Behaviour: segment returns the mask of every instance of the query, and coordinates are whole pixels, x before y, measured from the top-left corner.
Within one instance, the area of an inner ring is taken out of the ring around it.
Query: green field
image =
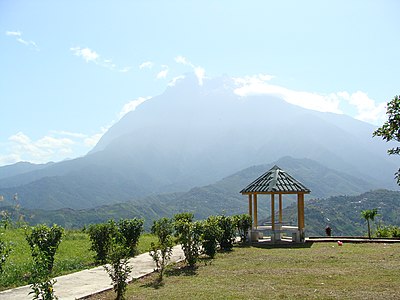
[[[32,273],[33,263],[29,246],[25,238],[25,232],[23,228],[17,229],[9,229],[0,231],[1,238],[7,242],[12,243],[12,251],[4,267],[4,272],[0,276],[0,290],[4,290],[10,288],[28,284]],[[65,234],[59,247],[55,257],[54,269],[54,277],[92,267],[94,266],[93,252],[89,250],[91,244],[88,235],[82,231],[74,230],[66,230]],[[147,252],[150,247],[151,241],[154,241],[154,237],[147,234],[141,236],[138,247],[139,252]]]
[[[335,243],[315,243],[309,247],[293,248],[281,248],[277,247],[265,248],[248,247],[244,248],[236,247],[231,253],[218,254],[216,259],[206,265],[204,261],[199,263],[197,269],[193,271],[188,270],[179,265],[170,268],[165,277],[164,285],[155,285],[155,275],[148,276],[130,284],[127,293],[127,299],[400,299],[400,244],[344,244],[341,248]],[[95,296],[90,299],[114,299],[115,295],[111,292]]]

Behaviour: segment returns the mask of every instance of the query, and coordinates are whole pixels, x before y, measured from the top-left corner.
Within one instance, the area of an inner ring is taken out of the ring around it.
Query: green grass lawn
[[[177,264],[167,271],[163,285],[156,285],[154,275],[140,279],[128,286],[127,299],[400,299],[400,244],[344,244],[341,248],[334,243],[314,243],[311,247],[295,248],[281,248],[277,247],[265,248],[249,247],[245,248],[235,247],[231,253],[218,254],[214,260],[206,265],[204,261],[199,263],[197,269],[192,272]],[[114,299],[113,291],[92,297],[92,299]]]
[[[1,237],[4,241],[12,243],[12,251],[4,267],[4,272],[0,276],[0,290],[3,290],[18,286],[29,284],[29,281],[33,266],[33,262],[29,246],[25,238],[25,232],[23,228],[17,229],[0,230]],[[92,267],[94,266],[94,252],[89,250],[91,244],[88,235],[82,231],[72,230],[66,230],[55,257],[54,268],[54,277]],[[143,234],[139,241],[138,249],[140,253],[149,251],[151,241],[155,241],[154,236],[147,234]]]

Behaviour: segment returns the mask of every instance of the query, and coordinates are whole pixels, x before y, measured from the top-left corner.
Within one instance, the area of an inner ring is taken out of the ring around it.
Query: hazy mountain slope
[[[34,164],[27,162],[19,162],[14,164],[0,167],[0,179],[11,177],[41,169],[46,168],[53,164],[52,162],[45,164]]]
[[[308,236],[315,235],[325,235],[324,229],[328,224],[332,229],[332,233],[337,236],[356,235],[366,236],[367,232],[367,225],[365,220],[361,216],[361,211],[368,209],[378,208],[379,215],[371,227],[375,230],[378,223],[389,225],[400,226],[400,192],[396,191],[380,190],[376,190],[353,196],[336,196],[325,199],[313,199],[305,202],[305,213],[306,233]],[[283,214],[287,220],[296,221],[297,209],[295,205],[291,205],[283,210]]]
[[[198,85],[197,77],[190,74],[160,95],[148,100],[126,115],[107,132],[92,151],[84,157],[51,165],[42,169],[0,179],[0,194],[10,197],[14,193],[20,193],[22,206],[41,208],[88,208],[162,193],[184,191],[194,187],[206,185],[252,165],[264,164],[288,155],[295,157],[312,159],[330,168],[365,180],[373,188],[396,188],[393,174],[398,167],[386,154],[387,145],[379,139],[371,137],[374,127],[346,116],[311,111],[288,103],[282,99],[270,96],[258,96],[240,97],[234,93],[235,86],[229,77],[205,80],[203,86]],[[347,186],[348,193],[352,193],[351,189]],[[354,186],[355,192],[360,190]]]
[[[32,211],[25,210],[24,215],[29,216],[27,220],[32,223],[39,222],[54,222],[71,227],[77,227],[94,222],[102,222],[110,218],[118,218],[131,216],[136,217],[144,217],[146,221],[146,226],[150,227],[153,220],[165,216],[169,217],[178,212],[189,211],[194,212],[196,218],[201,219],[206,218],[210,215],[221,214],[233,215],[231,214],[247,213],[248,209],[247,197],[240,194],[239,191],[268,170],[274,165],[277,164],[307,186],[312,192],[309,198],[320,198],[334,195],[360,193],[367,190],[372,185],[365,181],[325,167],[316,162],[306,159],[295,159],[288,156],[270,164],[250,167],[207,186],[193,188],[186,192],[162,194],[150,196],[130,202],[103,206],[94,209],[76,210],[64,209],[44,212],[36,209]],[[269,196],[259,196],[259,213],[260,219],[268,217],[269,205]],[[284,196],[284,207],[289,205],[294,201],[293,197]]]

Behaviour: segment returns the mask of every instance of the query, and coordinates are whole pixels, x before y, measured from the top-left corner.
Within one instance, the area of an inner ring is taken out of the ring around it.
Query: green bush
[[[222,250],[226,251],[230,251],[233,247],[233,243],[235,238],[235,225],[232,217],[230,217],[222,215],[223,216],[218,216],[217,215],[218,225],[222,231],[222,233],[218,241]]]
[[[124,241],[126,247],[130,249],[129,254],[131,256],[135,256],[137,253],[137,246],[139,239],[140,236],[143,231],[143,228],[144,220],[140,219],[132,218],[134,219],[121,219],[118,223],[118,230],[122,235],[124,237],[123,241]]]
[[[376,232],[376,236],[382,238],[400,238],[400,227],[396,226],[388,225],[390,226],[380,226],[378,227]]]
[[[54,260],[55,254],[61,241],[62,237],[64,233],[64,229],[57,225],[53,225],[51,228],[43,224],[39,224],[31,229],[31,232],[26,234],[26,239],[31,249],[32,256],[35,263],[40,261],[40,264],[44,263],[45,268],[51,273],[54,264]]]
[[[127,280],[130,272],[132,268],[128,263],[129,258],[131,250],[130,247],[127,247],[124,238],[120,232],[116,232],[111,238],[110,244],[108,249],[107,258],[108,265],[104,265],[104,267],[111,279],[113,284],[113,288],[116,294],[116,300],[122,300],[126,298],[124,296],[126,291],[127,285]]]
[[[241,239],[241,244],[245,244],[248,239],[248,233],[252,225],[252,219],[250,215],[246,214],[240,214],[242,215],[237,215],[233,216],[233,218],[234,224],[236,228]]]
[[[202,227],[201,222],[193,222],[193,213],[181,213],[174,216],[174,221],[175,233],[177,237],[177,240],[182,246],[183,251],[185,255],[185,260],[190,267],[194,267],[200,254],[201,241]]]
[[[11,251],[11,248],[9,244],[0,239],[0,274],[4,273],[3,272],[3,267]]]
[[[87,230],[87,232],[89,235],[91,243],[91,247],[90,249],[96,252],[95,259],[97,264],[105,264],[107,261],[107,255],[109,251],[112,242],[111,238],[114,236],[117,231],[116,224],[112,221],[105,223],[95,224],[91,224]]]
[[[31,284],[33,299],[58,299],[54,294],[53,287],[57,280],[51,279],[51,275],[54,263],[54,259],[55,255],[64,233],[64,229],[57,225],[53,225],[51,228],[45,225],[37,225],[31,229],[30,233],[26,232],[26,239],[31,249],[31,252],[34,263],[33,283]]]
[[[156,243],[152,242],[151,244],[150,255],[156,263],[157,270],[159,271],[159,276],[158,281],[161,282],[163,278],[163,274],[168,261],[172,254],[173,240],[172,234],[174,229],[172,220],[167,218],[162,218],[158,220],[155,220],[151,229],[151,233],[157,236],[158,242]]]
[[[217,251],[218,245],[218,240],[221,238],[222,234],[222,229],[219,227],[218,222],[218,218],[214,216],[210,216],[207,220],[203,221],[202,228],[203,226],[202,235],[202,243],[203,253],[210,257],[210,258],[214,258]]]

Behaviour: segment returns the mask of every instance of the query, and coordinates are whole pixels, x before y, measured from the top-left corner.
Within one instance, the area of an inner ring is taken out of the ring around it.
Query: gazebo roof
[[[310,190],[301,183],[295,179],[290,175],[275,165],[275,166],[248,185],[248,186],[239,192],[243,194],[260,193],[270,194],[275,193],[291,194],[294,193],[310,193]]]

